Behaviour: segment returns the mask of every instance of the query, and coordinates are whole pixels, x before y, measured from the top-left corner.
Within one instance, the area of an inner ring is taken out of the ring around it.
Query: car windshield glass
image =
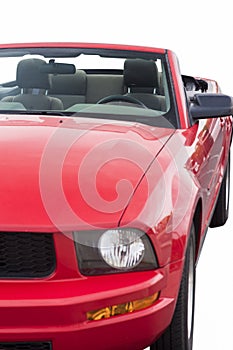
[[[100,49],[92,49],[43,47],[23,48],[0,48],[0,113],[18,113],[27,115],[31,113],[60,115],[122,120],[144,123],[151,125],[161,125],[161,119],[165,123],[165,127],[177,127],[175,117],[170,85],[167,77],[169,76],[164,55],[159,53],[154,53]]]

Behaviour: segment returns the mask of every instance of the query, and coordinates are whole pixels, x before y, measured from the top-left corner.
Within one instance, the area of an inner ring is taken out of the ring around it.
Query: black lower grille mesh
[[[52,350],[52,347],[50,342],[15,342],[7,343],[9,342],[4,343],[0,342],[0,350]]]
[[[50,275],[55,270],[56,262],[53,237],[53,234],[22,232],[0,232],[0,278],[29,278],[44,277]]]

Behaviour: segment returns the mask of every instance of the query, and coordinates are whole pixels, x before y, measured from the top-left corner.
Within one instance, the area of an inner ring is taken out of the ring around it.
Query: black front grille
[[[50,275],[55,270],[56,262],[53,236],[52,234],[23,232],[0,232],[0,278],[10,278],[15,279],[20,278],[41,278]]]
[[[3,342],[5,343],[0,342],[0,350],[52,350],[52,347],[50,342]]]

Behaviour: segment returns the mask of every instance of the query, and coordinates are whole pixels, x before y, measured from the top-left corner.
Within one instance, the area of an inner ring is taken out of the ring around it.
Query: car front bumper
[[[182,269],[182,260],[157,270],[137,273],[129,273],[114,275],[57,280],[1,281],[0,296],[0,344],[6,342],[51,342],[51,350],[88,350],[93,349],[98,350],[117,350],[143,349],[155,340],[166,328],[171,320],[179,287]],[[88,321],[87,312],[101,308],[144,298],[157,292],[161,293],[159,299],[152,305],[142,310],[95,321]]]

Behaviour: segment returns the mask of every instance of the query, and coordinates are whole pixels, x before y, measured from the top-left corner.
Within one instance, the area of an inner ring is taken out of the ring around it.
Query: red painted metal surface
[[[66,42],[59,42],[61,43],[53,42],[49,42],[47,43],[43,42],[41,42],[36,43],[16,43],[4,44],[0,44],[0,49],[5,48],[26,48],[26,47],[30,48],[46,47],[44,48],[52,47],[57,48],[55,47],[80,48],[87,48],[108,49],[122,50],[131,51],[152,52],[160,53],[164,54],[166,50],[162,48],[147,47],[132,45],[116,44],[94,43],[88,43]]]

